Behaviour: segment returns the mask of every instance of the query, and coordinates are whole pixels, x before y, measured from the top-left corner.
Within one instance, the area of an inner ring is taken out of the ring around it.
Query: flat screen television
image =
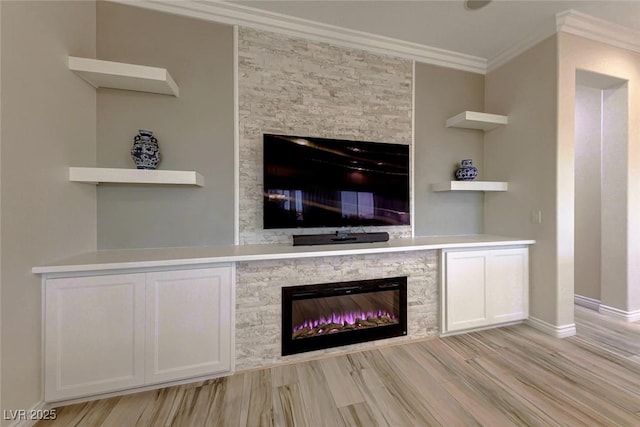
[[[393,226],[410,224],[409,160],[409,145],[399,144],[331,139],[269,134],[263,134],[264,158],[264,229],[326,227]]]

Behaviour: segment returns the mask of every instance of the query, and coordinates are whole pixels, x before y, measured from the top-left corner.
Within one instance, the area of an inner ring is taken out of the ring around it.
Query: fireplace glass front
[[[407,277],[395,277],[390,278],[288,287],[282,287],[282,355],[286,355],[368,341],[405,335],[407,331]]]

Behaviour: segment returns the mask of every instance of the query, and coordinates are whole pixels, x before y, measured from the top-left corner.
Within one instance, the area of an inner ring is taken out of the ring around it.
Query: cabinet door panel
[[[528,318],[528,249],[518,249],[509,249],[492,251],[490,262],[490,281],[488,282],[489,292],[491,296],[488,303],[491,317],[495,323],[499,323]]]
[[[230,357],[232,300],[231,295],[231,271],[229,267],[216,267],[212,268],[151,273],[147,274],[147,296],[146,383],[153,383],[229,371],[231,367]]]
[[[452,331],[461,330],[484,325],[488,323],[488,318],[486,302],[487,298],[486,279],[487,272],[486,259],[486,251],[470,251],[468,252],[450,252],[446,253],[445,307],[446,313],[446,331]]]
[[[45,400],[52,401],[106,392],[142,385],[144,378],[144,274],[117,275],[55,279],[46,280],[45,323]]]

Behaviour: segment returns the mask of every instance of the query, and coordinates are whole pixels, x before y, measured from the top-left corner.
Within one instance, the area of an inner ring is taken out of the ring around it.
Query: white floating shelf
[[[179,88],[169,73],[166,69],[146,66],[107,61],[69,56],[68,61],[69,68],[94,87],[98,88],[102,87],[162,94],[179,96]]]
[[[476,129],[486,131],[493,129],[500,126],[508,124],[508,116],[469,111],[465,111],[455,116],[450,118],[446,122],[446,127],[452,127],[472,129]]]
[[[78,167],[69,167],[69,180],[75,182],[90,183],[94,184],[105,183],[151,184],[168,185],[183,185],[204,186],[204,178],[201,174],[194,171],[151,170],[135,169],[107,168]]]
[[[508,182],[480,181],[447,181],[449,182],[436,183],[431,185],[432,191],[436,192],[451,191],[507,191],[508,187]]]

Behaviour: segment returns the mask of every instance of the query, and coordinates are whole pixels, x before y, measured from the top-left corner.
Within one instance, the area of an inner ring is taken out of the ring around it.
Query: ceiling
[[[385,1],[351,0],[302,0],[274,1],[264,0],[260,1],[233,1],[232,3],[253,8],[378,35],[491,60],[495,58],[516,44],[550,35],[556,31],[555,14],[570,9],[636,30],[640,33],[640,1],[600,0],[580,1],[522,0],[495,0],[482,9],[470,10],[465,8],[464,0],[420,1],[389,0]]]

